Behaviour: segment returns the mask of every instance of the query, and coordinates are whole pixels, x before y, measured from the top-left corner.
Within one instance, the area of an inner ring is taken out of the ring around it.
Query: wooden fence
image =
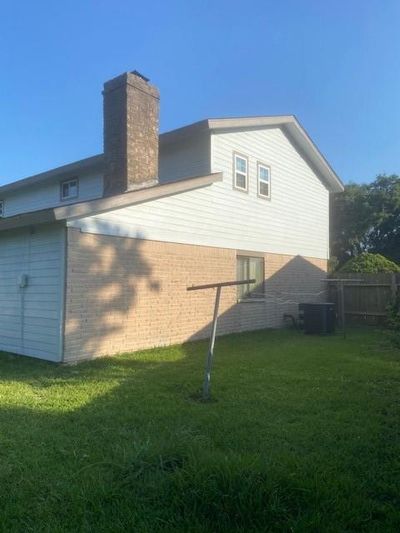
[[[371,274],[341,273],[339,278],[347,280],[343,283],[344,306],[344,310],[346,322],[353,323],[381,324],[384,323],[387,315],[387,308],[391,301],[396,295],[400,287],[400,274]],[[340,295],[340,282],[333,282],[329,284],[329,300],[334,302],[340,315],[341,306]]]

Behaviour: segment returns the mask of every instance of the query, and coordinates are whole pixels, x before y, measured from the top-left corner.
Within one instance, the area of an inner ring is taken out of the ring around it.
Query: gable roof
[[[32,225],[63,221],[95,215],[117,209],[130,206],[205,187],[222,180],[222,173],[214,173],[209,175],[182,179],[176,181],[126,192],[122,194],[85,201],[63,206],[28,212],[0,219],[0,232],[3,231]]]
[[[178,142],[186,137],[200,134],[203,132],[226,132],[241,129],[249,130],[256,129],[280,127],[316,173],[325,183],[331,192],[341,192],[345,189],[343,183],[306,131],[294,115],[280,115],[276,116],[260,116],[246,117],[206,119],[178,129],[167,132],[160,136],[160,145]]]
[[[222,118],[206,119],[159,135],[160,147],[166,146],[170,143],[176,143],[188,137],[204,133],[220,132],[241,129],[256,129],[280,127],[291,141],[301,153],[308,163],[327,186],[331,192],[341,192],[345,189],[343,183],[297,119],[294,115],[281,115],[277,116],[261,116],[230,118]],[[98,170],[102,171],[104,167],[104,154],[94,156],[41,173],[33,176],[0,186],[0,195],[11,192],[56,178],[60,178],[64,176],[71,176],[71,174]]]

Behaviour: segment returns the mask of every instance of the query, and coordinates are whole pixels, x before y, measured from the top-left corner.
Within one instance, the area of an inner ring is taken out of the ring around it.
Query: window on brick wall
[[[4,217],[4,200],[0,200],[0,218]]]
[[[238,300],[257,298],[264,298],[264,257],[258,257],[241,255],[237,255],[237,280],[242,281],[250,279],[255,279],[255,283],[249,283],[241,285],[238,285]]]

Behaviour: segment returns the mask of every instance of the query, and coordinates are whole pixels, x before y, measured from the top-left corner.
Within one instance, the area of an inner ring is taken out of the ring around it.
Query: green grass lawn
[[[68,367],[5,354],[0,355],[0,532],[119,531],[152,532],[161,531],[215,532],[288,531],[324,532],[365,531],[399,532],[400,524],[400,352],[390,348],[382,332],[353,329],[347,337],[308,337],[292,331],[268,331],[218,338],[212,384],[213,402],[204,404],[193,399],[201,384],[207,343],[203,342],[119,356]]]

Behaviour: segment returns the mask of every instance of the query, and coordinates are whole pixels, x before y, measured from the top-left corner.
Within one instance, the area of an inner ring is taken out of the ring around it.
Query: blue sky
[[[161,92],[161,132],[207,117],[283,114],[295,114],[344,181],[371,181],[379,172],[400,173],[400,42],[398,38],[400,4],[399,0],[246,0],[154,0],[150,2],[117,0],[25,1],[18,2],[3,0],[0,6],[0,184],[102,152],[102,83],[124,71],[136,69],[148,76]]]

